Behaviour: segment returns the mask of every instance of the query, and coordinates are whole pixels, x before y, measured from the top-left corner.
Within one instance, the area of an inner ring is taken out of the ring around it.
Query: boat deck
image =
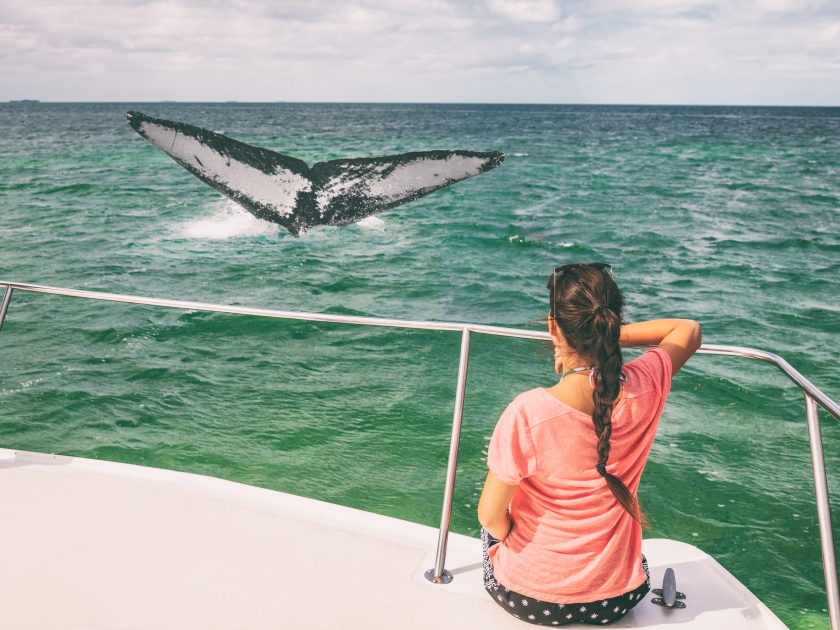
[[[525,624],[502,612],[483,590],[479,540],[451,533],[446,565],[456,577],[450,585],[434,585],[425,580],[422,573],[433,565],[438,530],[413,523],[214,478],[131,465],[0,449],[0,560],[0,628],[29,629],[58,628],[208,629],[259,628],[427,628],[525,629]],[[643,547],[650,564],[654,586],[660,585],[666,567],[675,568],[678,589],[687,594],[686,610],[667,610],[644,601],[613,627],[654,628],[676,625],[685,630],[786,628],[776,616],[710,556],[687,544],[666,540],[646,540]]]

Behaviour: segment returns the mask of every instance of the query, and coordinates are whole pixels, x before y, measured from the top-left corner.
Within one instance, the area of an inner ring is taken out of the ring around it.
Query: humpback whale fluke
[[[302,160],[244,143],[196,126],[154,118],[130,110],[126,115],[129,125],[148,141],[202,181],[237,203],[259,218],[278,223],[294,235],[318,225],[346,225],[419,198],[457,182],[493,169],[505,161],[503,152],[427,151],[371,158],[340,159],[317,163],[311,168]]]

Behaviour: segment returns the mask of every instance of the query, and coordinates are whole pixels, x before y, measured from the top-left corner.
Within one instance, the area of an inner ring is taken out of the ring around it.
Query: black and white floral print
[[[491,535],[483,526],[481,529],[481,535],[483,554],[483,565],[484,583],[485,589],[496,588],[501,585],[495,580],[493,572],[493,565],[488,552],[489,548],[501,542]]]
[[[565,604],[546,602],[522,595],[508,589],[494,578],[492,562],[489,557],[489,548],[500,542],[482,528],[481,533],[483,552],[484,578],[485,589],[502,608],[515,617],[532,624],[546,626],[558,626],[570,624],[575,622],[596,625],[606,625],[621,618],[630,610],[637,605],[650,590],[649,568],[646,559],[643,555],[641,561],[646,577],[645,582],[636,589],[616,597],[587,603]]]

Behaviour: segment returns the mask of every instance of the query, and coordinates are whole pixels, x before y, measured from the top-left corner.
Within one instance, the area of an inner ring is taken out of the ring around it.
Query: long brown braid
[[[623,359],[619,341],[624,299],[611,274],[609,266],[602,263],[577,263],[556,268],[548,284],[551,303],[551,315],[559,327],[567,344],[593,368],[593,397],[594,409],[592,415],[595,432],[598,438],[596,470],[606,481],[614,497],[635,520],[646,527],[647,521],[635,497],[620,479],[605,470],[610,456],[611,418],[614,403],[620,392]]]

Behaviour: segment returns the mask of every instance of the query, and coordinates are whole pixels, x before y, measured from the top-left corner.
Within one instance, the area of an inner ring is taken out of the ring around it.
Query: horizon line
[[[129,100],[75,101],[47,100],[21,98],[0,101],[0,104],[36,105],[44,104],[155,104],[210,105],[264,105],[277,104],[300,105],[437,105],[494,106],[526,106],[545,107],[549,106],[570,107],[578,106],[595,107],[727,107],[780,108],[820,108],[825,109],[840,108],[840,104],[834,105],[772,104],[674,103],[618,103],[574,102],[563,103],[557,102],[480,102],[458,101],[317,101],[276,100],[256,101],[221,100]]]

